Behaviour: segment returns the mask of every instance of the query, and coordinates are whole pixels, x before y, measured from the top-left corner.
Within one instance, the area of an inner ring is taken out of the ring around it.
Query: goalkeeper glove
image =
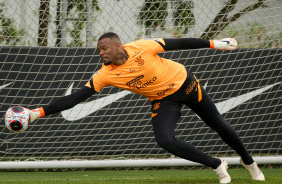
[[[30,114],[30,123],[31,123],[36,119],[42,117],[46,116],[45,115],[44,109],[41,107],[39,107],[39,108],[31,110],[26,108],[29,112]]]
[[[215,49],[221,50],[222,51],[231,50],[235,50],[237,46],[237,41],[233,38],[225,38],[221,40],[210,40],[210,48]]]

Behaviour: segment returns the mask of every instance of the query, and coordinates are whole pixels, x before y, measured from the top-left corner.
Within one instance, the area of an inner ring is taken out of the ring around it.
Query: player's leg
[[[247,151],[244,146],[239,137],[232,126],[224,119],[217,109],[214,103],[210,97],[202,87],[202,100],[199,102],[195,104],[191,105],[187,104],[205,123],[218,133],[221,138],[225,142],[239,154],[242,158],[245,164],[252,164],[254,161],[250,154]]]
[[[219,177],[219,183],[228,183],[232,180],[227,172],[227,162],[221,159],[214,158],[204,153],[196,148],[191,144],[175,137],[175,133],[174,133],[176,126],[177,121],[180,115],[179,111],[171,111],[167,112],[159,113],[152,118],[153,126],[154,131],[156,140],[159,146],[171,153],[175,155],[184,159],[203,164],[207,166],[212,167],[216,172]]]
[[[252,179],[257,180],[264,180],[264,177],[262,173],[257,166],[252,157],[247,151],[239,137],[234,129],[222,116],[217,109],[214,103],[210,97],[202,87],[202,99],[201,101],[197,103],[192,105],[188,105],[205,123],[218,133],[221,138],[225,142],[238,153],[241,157],[242,161],[245,164],[241,164],[248,169],[252,177]]]
[[[159,114],[152,118],[153,128],[155,135],[156,140],[159,146],[171,153],[179,157],[195,162],[200,163],[213,168],[215,169],[219,166],[221,162],[218,158],[214,158],[204,153],[196,148],[191,144],[175,137],[175,133],[176,124],[180,116],[180,113],[176,111],[170,111],[168,112],[159,113]]]

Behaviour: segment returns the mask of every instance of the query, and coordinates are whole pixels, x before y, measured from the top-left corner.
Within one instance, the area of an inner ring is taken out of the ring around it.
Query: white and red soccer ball
[[[27,109],[24,108],[20,106],[12,106],[14,107],[9,108],[6,113],[4,118],[6,127],[11,131],[14,132],[20,132],[25,131],[28,127],[30,123],[30,115]]]

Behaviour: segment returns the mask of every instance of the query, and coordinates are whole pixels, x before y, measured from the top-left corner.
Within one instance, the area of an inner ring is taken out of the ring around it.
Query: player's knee
[[[176,138],[173,136],[161,136],[161,137],[156,138],[157,144],[161,147],[165,149],[169,148],[170,146],[175,144],[176,142]]]
[[[231,126],[221,115],[216,115],[218,116],[214,115],[216,116],[211,119],[210,119],[205,123],[208,125],[215,131],[218,133],[222,133],[226,132],[230,130]]]

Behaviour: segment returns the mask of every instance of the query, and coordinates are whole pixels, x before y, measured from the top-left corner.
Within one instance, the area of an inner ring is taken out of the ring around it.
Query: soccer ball
[[[27,109],[24,108],[20,106],[14,106],[10,108],[9,108],[6,113],[5,116],[4,121],[5,119],[5,124],[8,129],[13,132],[20,132],[24,131],[28,128],[30,121],[30,115]]]

